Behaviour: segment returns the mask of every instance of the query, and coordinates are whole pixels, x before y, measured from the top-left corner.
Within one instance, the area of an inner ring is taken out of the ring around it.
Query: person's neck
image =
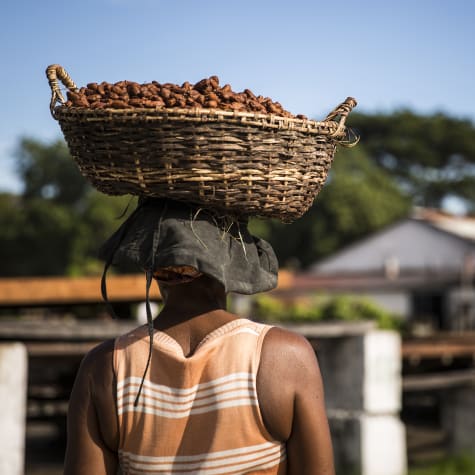
[[[193,354],[195,350],[203,339],[213,331],[238,317],[226,311],[226,295],[223,286],[215,280],[203,275],[189,283],[176,285],[160,286],[163,293],[165,304],[162,310],[154,322],[154,328],[166,333],[176,341],[181,347],[184,355],[189,356]]]
[[[162,327],[167,327],[171,325],[176,325],[180,323],[202,315],[221,313],[226,313],[226,295],[223,287],[214,280],[204,277],[200,277],[188,283],[169,286],[165,286],[164,297],[164,306],[159,315],[156,321]]]

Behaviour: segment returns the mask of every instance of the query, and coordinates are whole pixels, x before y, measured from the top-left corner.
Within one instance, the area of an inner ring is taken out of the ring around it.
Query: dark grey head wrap
[[[131,263],[147,273],[153,274],[157,269],[175,266],[190,266],[220,282],[224,287],[225,291],[246,294],[253,294],[274,289],[277,284],[278,263],[273,250],[269,243],[250,234],[247,228],[247,221],[232,219],[228,216],[220,216],[210,210],[199,208],[195,206],[166,199],[141,199],[136,209],[122,225],[106,242],[100,250],[100,255],[106,262],[106,268],[111,264]]]

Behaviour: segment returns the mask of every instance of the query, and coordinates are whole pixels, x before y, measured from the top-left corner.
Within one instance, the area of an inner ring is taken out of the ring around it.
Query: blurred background
[[[272,243],[281,266],[278,289],[252,299],[230,295],[230,307],[247,316],[288,326],[310,338],[321,361],[339,475],[354,474],[475,474],[475,182],[474,3],[459,1],[396,2],[248,1],[85,0],[80,3],[22,0],[3,5],[0,21],[0,52],[2,57],[0,135],[0,345],[0,394],[9,394],[16,383],[25,394],[24,410],[12,424],[24,444],[16,448],[28,474],[61,473],[67,402],[78,365],[86,351],[103,339],[110,338],[142,322],[145,281],[134,269],[113,270],[109,280],[111,301],[120,319],[113,321],[100,296],[99,281],[104,266],[97,256],[99,245],[117,228],[136,203],[131,197],[108,197],[92,189],[78,171],[49,108],[51,94],[44,69],[55,62],[63,66],[79,86],[102,81],[194,83],[215,74],[236,91],[247,89],[280,102],[286,110],[320,121],[349,95],[359,102],[346,121],[362,138],[355,148],[338,150],[327,183],[306,215],[292,224],[253,219],[250,230]],[[392,468],[382,469],[374,455],[382,438],[391,442],[379,451],[392,459]],[[23,363],[25,378],[13,375]],[[12,350],[13,362],[2,356]],[[159,309],[159,293],[153,295]]]

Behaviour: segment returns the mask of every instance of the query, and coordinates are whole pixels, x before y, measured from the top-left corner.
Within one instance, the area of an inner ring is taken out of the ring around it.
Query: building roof
[[[416,291],[423,291],[436,288],[444,288],[455,285],[460,284],[460,274],[448,272],[444,273],[430,272],[416,272],[412,273],[406,273],[395,278],[386,276],[381,273],[318,274],[302,273],[295,274],[291,285],[278,288],[271,292],[279,296],[290,297],[307,294],[310,292],[330,292],[339,293],[343,292],[358,293],[364,293],[369,291],[373,293],[396,292],[410,289]]]
[[[422,221],[450,234],[452,234],[464,239],[475,241],[475,217],[471,217],[456,215],[454,215],[437,210],[425,208],[416,208],[413,213],[413,219],[417,219]]]
[[[310,274],[321,275],[377,274],[394,277],[409,273],[414,274],[439,273],[475,272],[475,219],[449,215],[438,211],[417,208],[412,216],[391,225],[361,240],[314,264],[310,269]]]

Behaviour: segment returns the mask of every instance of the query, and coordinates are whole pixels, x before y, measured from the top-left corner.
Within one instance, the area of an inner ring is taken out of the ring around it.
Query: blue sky
[[[49,115],[50,90],[44,72],[47,65],[57,62],[64,67],[79,86],[94,81],[114,82],[120,80],[175,82],[194,81],[217,74],[223,83],[230,83],[234,90],[249,89],[278,101],[291,112],[321,119],[347,96],[356,97],[361,112],[389,112],[403,106],[424,114],[438,111],[475,120],[475,35],[473,26],[475,19],[475,2],[463,0],[402,0],[390,2],[368,0],[329,2],[314,0],[273,1],[157,0],[84,0],[77,2],[50,0],[6,0],[2,5],[0,20],[0,52],[2,73],[0,77],[2,112],[0,116],[0,190],[19,191],[20,184],[15,172],[15,148],[21,136],[28,136],[47,141],[60,137],[59,125]]]

